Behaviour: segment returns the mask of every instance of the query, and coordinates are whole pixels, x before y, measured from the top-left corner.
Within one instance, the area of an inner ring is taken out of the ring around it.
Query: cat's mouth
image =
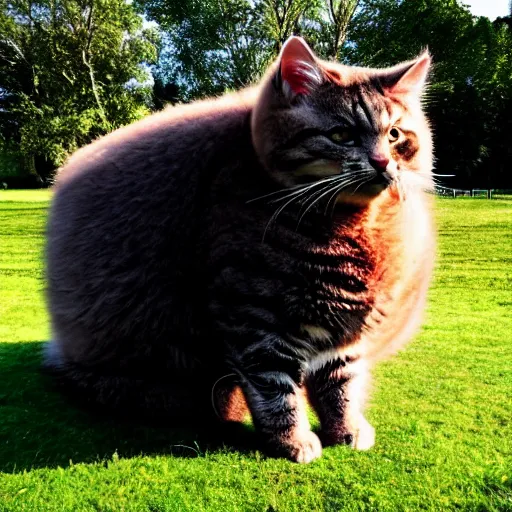
[[[361,182],[348,187],[340,192],[338,200],[342,202],[361,202],[365,203],[371,200],[386,190],[395,191],[398,193],[401,188],[399,182],[399,175],[397,171],[387,171],[380,172],[374,171],[370,177],[361,183]]]
[[[370,180],[369,184],[372,185],[381,185],[385,187],[389,186],[393,181],[393,179],[390,174],[386,173],[388,172],[387,171],[381,172],[376,172],[374,177]]]
[[[374,171],[370,177],[359,186],[354,192],[359,192],[363,194],[375,195],[379,193],[393,184],[396,180],[396,178],[386,171],[382,172]]]
[[[383,190],[389,187],[394,187],[398,186],[399,181],[399,173],[395,170],[390,170],[388,169],[382,172],[376,172],[372,179],[368,182],[368,186],[375,188],[375,187],[380,188]]]

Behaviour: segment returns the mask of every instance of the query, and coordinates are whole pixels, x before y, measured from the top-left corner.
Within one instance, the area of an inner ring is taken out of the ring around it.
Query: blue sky
[[[461,3],[466,4],[470,7],[471,12],[475,15],[480,16],[486,16],[493,20],[499,16],[506,16],[509,12],[509,0],[462,0]]]

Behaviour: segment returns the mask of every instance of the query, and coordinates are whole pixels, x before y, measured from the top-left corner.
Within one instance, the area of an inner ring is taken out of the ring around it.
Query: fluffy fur
[[[433,238],[429,205],[423,190],[431,184],[432,146],[429,128],[419,103],[430,61],[428,54],[388,70],[353,68],[317,59],[301,38],[291,38],[259,86],[215,99],[169,109],[113,133],[78,151],[58,174],[48,225],[47,254],[48,303],[54,332],[45,363],[68,392],[113,411],[128,411],[145,416],[162,415],[172,421],[198,416],[240,420],[248,410],[269,451],[303,463],[320,456],[322,444],[346,443],[363,450],[373,446],[374,431],[362,414],[369,368],[376,360],[400,348],[419,325],[433,262]],[[305,411],[306,396],[320,417],[322,441],[310,430]]]

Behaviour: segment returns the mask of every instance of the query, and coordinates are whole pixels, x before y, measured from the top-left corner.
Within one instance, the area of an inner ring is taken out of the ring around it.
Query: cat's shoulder
[[[232,126],[239,125],[243,119],[250,114],[258,94],[258,87],[251,87],[240,91],[226,94],[217,98],[211,98],[168,107],[161,111],[150,115],[101,137],[73,153],[57,173],[57,184],[86,169],[100,165],[107,161],[119,161],[127,154],[136,152],[141,153],[154,151],[158,146],[167,147],[186,138],[200,138],[218,134]]]

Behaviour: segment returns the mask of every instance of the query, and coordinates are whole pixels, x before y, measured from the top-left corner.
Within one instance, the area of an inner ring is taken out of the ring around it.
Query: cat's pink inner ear
[[[302,38],[296,37],[290,37],[282,48],[280,60],[280,70],[282,83],[285,94],[293,97],[299,94],[307,94],[313,90],[315,86],[321,84],[322,80],[322,74],[320,70],[314,54]]]
[[[407,68],[405,72],[400,67],[397,69],[391,70],[387,80],[388,84],[384,87],[392,94],[411,94],[420,95],[425,85],[428,75],[431,63],[431,58],[428,52],[426,52]]]

